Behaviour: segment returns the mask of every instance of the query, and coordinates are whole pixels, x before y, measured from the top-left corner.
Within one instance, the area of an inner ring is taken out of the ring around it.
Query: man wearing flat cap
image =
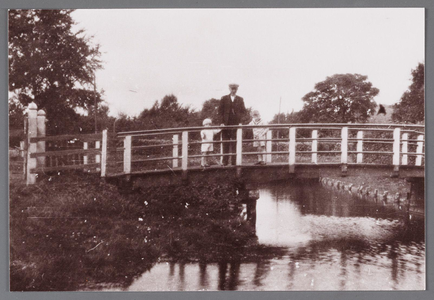
[[[229,85],[230,94],[222,97],[220,103],[219,110],[219,114],[224,125],[240,125],[242,116],[246,113],[246,110],[243,98],[236,95],[238,88],[238,84],[233,83]],[[223,140],[230,140],[234,142],[223,143],[223,154],[235,153],[236,145],[236,129],[227,129],[222,131],[222,136]],[[229,157],[231,157],[232,163],[235,163],[235,159],[234,154],[230,156],[223,156],[223,165],[228,165],[229,161]]]

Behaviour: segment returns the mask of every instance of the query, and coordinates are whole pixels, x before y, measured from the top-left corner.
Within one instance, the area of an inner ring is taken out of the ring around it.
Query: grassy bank
[[[150,268],[161,259],[175,260],[201,260],[236,259],[243,256],[247,245],[255,244],[252,234],[252,228],[239,217],[239,212],[236,208],[239,201],[233,185],[214,183],[203,185],[155,188],[128,195],[119,193],[116,187],[103,182],[100,178],[82,174],[40,178],[37,185],[27,187],[21,183],[12,181],[10,185],[10,255],[11,269],[10,274],[11,290],[35,290],[39,291],[60,290],[76,290],[84,288],[98,288],[113,283],[122,288],[130,285],[134,278]]]

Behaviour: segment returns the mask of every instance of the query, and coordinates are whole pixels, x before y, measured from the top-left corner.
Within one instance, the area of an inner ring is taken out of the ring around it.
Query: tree
[[[140,125],[140,129],[150,129],[171,128],[195,126],[200,126],[201,122],[199,119],[199,114],[188,106],[184,107],[178,103],[177,97],[173,95],[167,95],[160,101],[155,101],[154,105],[150,109],[146,109],[142,111],[136,120]]]
[[[369,117],[375,113],[376,104],[374,98],[379,92],[378,88],[373,87],[371,83],[367,81],[367,76],[356,74],[336,74],[315,85],[315,90],[305,95],[302,99],[304,103],[303,109],[300,112],[300,117],[302,122],[331,123],[366,122]]]
[[[405,91],[401,98],[399,102],[394,105],[394,111],[392,115],[392,119],[394,122],[413,123],[422,122],[425,120],[424,99],[424,63],[419,63],[417,67],[412,70],[412,83],[407,91]]]
[[[219,125],[223,123],[223,121],[219,113],[220,100],[212,98],[204,102],[200,114],[201,119],[209,118],[213,121],[213,125]],[[251,116],[252,108],[248,107],[245,112],[241,117],[240,119],[242,124],[247,124],[252,120]]]
[[[219,110],[220,100],[212,98],[204,102],[200,114],[201,119],[209,118],[213,121],[213,125],[219,125],[224,122],[223,121],[219,114]]]
[[[73,34],[72,27],[75,23],[70,16],[73,10],[9,10],[9,90],[18,95],[18,99],[21,104],[26,106],[33,101],[37,104],[38,108],[46,110],[48,122],[47,129],[50,134],[78,131],[79,119],[78,109],[90,110],[93,106],[95,95],[98,103],[102,101],[100,93],[94,93],[92,84],[95,70],[101,68],[99,45],[92,46],[89,38],[83,37],[83,29]]]

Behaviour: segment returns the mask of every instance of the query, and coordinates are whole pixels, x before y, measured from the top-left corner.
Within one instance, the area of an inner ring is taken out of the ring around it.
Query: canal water
[[[404,225],[402,219],[404,215],[388,209],[379,204],[358,199],[345,192],[331,191],[318,185],[300,186],[281,183],[260,187],[256,208],[256,233],[259,243],[272,249],[279,249],[278,254],[271,253],[244,261],[209,263],[185,263],[159,262],[150,270],[138,277],[126,290],[131,291],[192,291],[239,290],[243,291],[286,290],[310,291],[315,290],[421,290],[425,288],[425,246],[423,226],[423,220],[413,220],[411,225]]]

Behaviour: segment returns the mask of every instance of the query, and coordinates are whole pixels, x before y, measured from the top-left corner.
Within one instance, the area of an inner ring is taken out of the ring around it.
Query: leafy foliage
[[[412,71],[412,83],[409,88],[402,96],[399,103],[395,104],[392,119],[395,122],[411,123],[424,122],[425,118],[424,103],[424,63],[419,63],[417,67]]]
[[[125,287],[129,286],[136,277],[150,269],[160,256],[176,261],[181,259],[185,261],[198,259],[215,261],[221,258],[232,258],[245,252],[247,243],[252,241],[252,227],[246,224],[239,215],[239,211],[230,208],[239,203],[233,184],[209,182],[186,186],[149,188],[138,193],[128,194],[120,194],[117,188],[94,177],[77,173],[73,174],[48,177],[41,177],[38,185],[25,187],[21,184],[12,183],[10,188],[11,206],[10,211],[11,243],[11,290],[42,291],[58,290],[77,290],[112,283]]]
[[[374,98],[379,92],[378,88],[373,87],[371,83],[367,81],[367,76],[356,74],[336,74],[315,85],[315,90],[305,95],[302,99],[304,102],[304,106],[300,113],[300,117],[303,122],[330,123],[366,122],[370,115],[374,114],[376,106]]]
[[[16,93],[21,104],[27,106],[32,100],[42,109],[46,111],[48,120],[47,131],[54,134],[74,131],[78,131],[79,116],[76,109],[83,109],[89,111],[94,104],[95,96],[98,103],[102,101],[100,93],[94,94],[92,87],[94,71],[101,67],[99,46],[92,46],[89,38],[83,37],[83,31],[73,32],[72,28],[74,22],[70,15],[73,10],[9,10],[9,90]]]

